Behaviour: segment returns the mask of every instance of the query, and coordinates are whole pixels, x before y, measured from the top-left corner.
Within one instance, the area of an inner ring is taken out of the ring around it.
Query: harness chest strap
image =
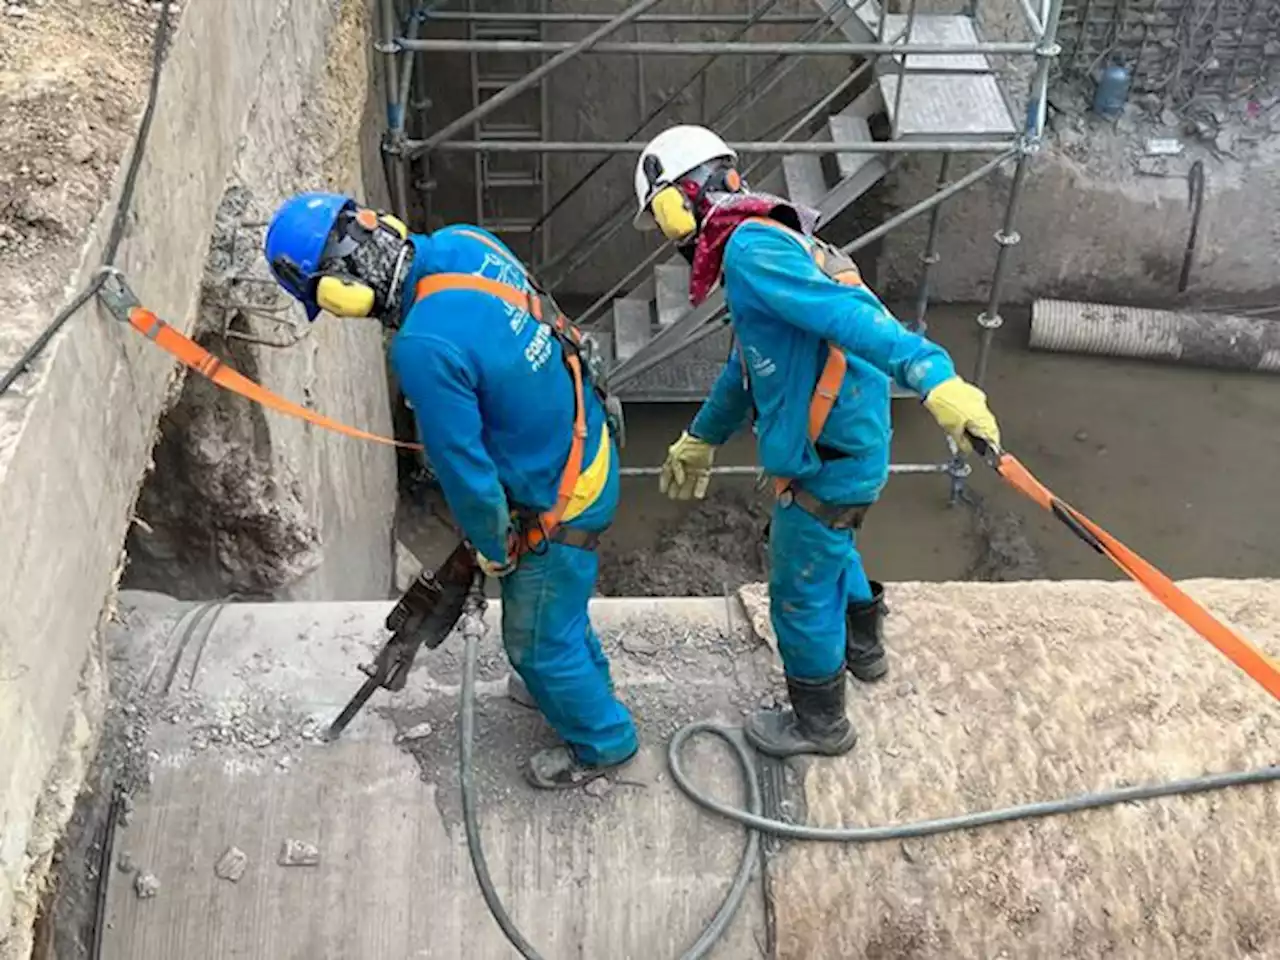
[[[555,506],[539,516],[540,529],[526,531],[523,547],[534,549],[551,536],[560,523],[572,499],[574,490],[583,471],[587,432],[583,374],[579,358],[574,350],[563,349],[562,356],[571,376],[574,392],[575,413],[570,451],[559,480]],[[447,290],[467,290],[488,294],[529,313],[535,320],[548,326],[559,339],[575,345],[580,334],[559,312],[550,320],[544,316],[540,299],[510,285],[483,277],[466,274],[432,274],[419,281],[415,293],[417,302]]]

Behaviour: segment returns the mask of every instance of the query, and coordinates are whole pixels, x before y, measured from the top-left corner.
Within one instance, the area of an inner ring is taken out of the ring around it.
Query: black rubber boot
[[[772,757],[781,758],[807,754],[834,756],[846,753],[854,747],[858,736],[845,713],[845,693],[847,685],[843,669],[834,677],[825,681],[803,681],[788,677],[787,685],[792,707],[786,711],[770,710],[759,711],[750,718],[744,728],[745,738],[760,752]]]
[[[887,612],[884,601],[884,589],[881,583],[871,580],[872,597],[870,601],[848,605],[846,612],[847,635],[846,644],[846,662],[849,672],[857,679],[864,682],[877,682],[887,675],[889,667],[884,645],[883,630],[883,619]]]

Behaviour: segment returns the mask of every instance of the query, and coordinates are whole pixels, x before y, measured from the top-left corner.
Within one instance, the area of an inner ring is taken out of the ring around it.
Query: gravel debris
[[[284,839],[277,860],[278,865],[286,867],[307,866],[317,866],[320,861],[320,854],[317,845],[308,842],[291,839]]]
[[[138,899],[150,899],[155,897],[160,888],[160,881],[154,874],[148,871],[142,871],[137,874],[134,880],[134,890]]]
[[[244,874],[247,867],[247,854],[236,846],[229,846],[214,866],[215,875],[221,879],[233,882],[238,882]]]
[[[409,741],[422,739],[428,737],[432,734],[434,729],[432,724],[425,721],[414,725],[396,734],[395,739],[395,743],[403,743]]]

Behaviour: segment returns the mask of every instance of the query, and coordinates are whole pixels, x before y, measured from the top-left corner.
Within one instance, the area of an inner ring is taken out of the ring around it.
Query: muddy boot
[[[770,710],[759,711],[750,718],[744,728],[745,737],[757,750],[769,756],[781,758],[805,754],[833,756],[848,753],[856,743],[857,735],[845,712],[846,681],[843,668],[835,677],[825,681],[804,681],[787,677],[787,685],[792,708],[784,711]]]
[[[507,688],[507,697],[516,703],[527,708],[538,709],[537,704],[531,693],[518,673],[513,671],[508,675]]]
[[[847,638],[846,643],[846,661],[849,672],[857,679],[864,682],[874,682],[882,679],[887,675],[889,667],[883,640],[883,620],[886,613],[883,584],[871,580],[872,600],[864,602],[852,603],[846,609]]]
[[[525,773],[526,779],[534,788],[550,790],[569,789],[579,787],[622,768],[633,760],[636,753],[615,764],[594,766],[581,763],[569,747],[562,745],[535,753],[526,764]]]

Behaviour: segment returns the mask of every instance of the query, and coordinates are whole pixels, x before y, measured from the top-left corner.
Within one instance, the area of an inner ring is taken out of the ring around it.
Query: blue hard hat
[[[351,198],[340,194],[317,192],[301,193],[285,201],[277,210],[270,221],[264,242],[264,253],[272,272],[281,286],[303,304],[309,320],[314,321],[321,309],[314,298],[315,279],[331,232],[340,214],[355,204]]]

